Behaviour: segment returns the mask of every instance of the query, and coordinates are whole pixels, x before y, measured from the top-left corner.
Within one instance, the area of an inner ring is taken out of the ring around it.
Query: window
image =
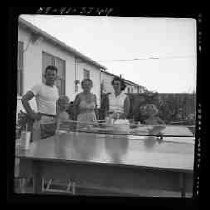
[[[83,72],[84,77],[83,75],[84,79],[90,79],[90,71],[85,69],[84,68]]]
[[[128,86],[127,90],[127,93],[130,93],[130,88]]]
[[[18,95],[22,96],[23,92],[23,45],[24,47],[23,42],[20,42],[19,40],[18,45],[18,51],[17,66],[17,95]]]
[[[42,55],[42,71],[44,76],[44,74],[45,68],[49,65],[53,65],[57,67],[58,71],[57,73],[58,77],[56,81],[56,85],[59,91],[59,95],[65,95],[65,64],[65,60],[63,60],[59,58],[49,54],[50,53],[43,52]],[[43,82],[44,81],[44,77],[42,77]]]

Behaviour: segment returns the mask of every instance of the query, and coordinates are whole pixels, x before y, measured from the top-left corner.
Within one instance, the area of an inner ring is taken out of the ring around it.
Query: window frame
[[[83,79],[90,79],[90,70],[88,70],[84,68],[83,71]],[[88,76],[86,78],[86,72]]]
[[[42,82],[44,78],[43,79],[44,72],[46,67],[44,67],[44,55],[49,56],[50,59],[51,57],[51,64],[47,64],[49,65],[53,65],[57,67],[59,72],[59,70],[62,71],[61,76],[60,75],[58,71],[58,75],[59,75],[56,81],[56,85],[58,89],[59,93],[59,95],[65,95],[66,93],[66,61],[63,59],[57,56],[51,54],[45,51],[42,51]],[[58,63],[57,61],[59,60],[63,62],[63,70],[59,68],[57,64]],[[59,86],[57,83],[58,80],[62,81],[61,82],[61,83]]]

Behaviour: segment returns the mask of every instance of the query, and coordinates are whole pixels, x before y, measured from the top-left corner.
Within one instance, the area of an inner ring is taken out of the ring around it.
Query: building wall
[[[23,63],[23,94],[24,94],[36,83],[40,81],[41,81],[42,64],[41,61],[41,55],[39,54],[39,50],[37,46],[35,44],[33,47],[32,43],[29,43],[30,39],[30,33],[26,31],[19,28],[18,31],[18,41],[20,41],[24,43]],[[22,109],[22,105],[20,101],[22,97],[18,97],[17,110],[18,113],[19,109]],[[32,108],[36,110],[36,106],[35,99],[34,99],[30,101]]]
[[[83,62],[81,66],[77,64],[77,69],[75,63],[75,55],[70,53],[49,41],[44,38],[34,43],[30,41],[31,37],[31,32],[20,27],[19,26],[18,33],[18,41],[22,41],[24,44],[23,67],[23,95],[34,85],[42,81],[42,53],[43,51],[60,58],[65,61],[66,67],[66,75],[65,90],[66,94],[72,102],[75,98],[76,94],[81,91],[81,85],[79,85],[78,92],[75,91],[75,79],[82,81],[83,77],[83,68],[90,70],[90,76],[93,81],[94,86],[93,87],[92,92],[96,94],[98,100],[98,104],[100,104],[100,70],[96,67],[90,64]],[[17,114],[21,108],[22,110],[21,97],[17,97]],[[35,99],[33,99],[29,102],[34,110],[37,110]]]
[[[125,92],[128,93],[133,93],[133,89],[134,89],[132,85],[128,84],[126,84],[126,87]]]
[[[103,81],[105,93],[112,92],[114,91],[111,84],[112,80],[114,76],[111,75],[104,72],[102,72],[101,82],[102,81]],[[127,84],[129,83],[125,82],[126,84],[125,93],[128,93],[128,88],[130,89],[130,93],[139,93],[138,87],[135,85]]]
[[[131,85],[131,84],[126,84],[126,88],[125,91],[126,93],[139,93],[139,89],[138,86],[135,85]],[[129,90],[130,89],[130,90]],[[129,92],[130,91],[130,92]]]
[[[101,82],[103,83],[103,87],[104,93],[110,93],[114,92],[113,88],[111,84],[112,80],[113,80],[113,76],[103,72],[101,72]]]
[[[135,93],[139,93],[139,90],[137,86],[133,86],[133,92]]]

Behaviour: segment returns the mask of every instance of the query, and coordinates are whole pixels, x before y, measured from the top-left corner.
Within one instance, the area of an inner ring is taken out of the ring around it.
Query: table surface
[[[88,164],[108,164],[126,167],[145,167],[165,170],[193,172],[194,158],[194,137],[164,137],[162,141],[159,143],[155,137],[136,136],[128,135],[110,135],[80,132],[72,132],[67,134],[63,133],[63,134],[56,135],[47,139],[40,140],[36,142],[31,143],[30,148],[27,150],[17,149],[16,157],[27,158],[43,160],[71,162],[80,162]]]
[[[182,136],[180,135],[187,136],[194,136],[194,135],[187,126],[175,126],[169,125],[171,126],[165,126],[167,127],[163,130],[163,134],[166,135],[174,135],[174,136],[178,135]]]

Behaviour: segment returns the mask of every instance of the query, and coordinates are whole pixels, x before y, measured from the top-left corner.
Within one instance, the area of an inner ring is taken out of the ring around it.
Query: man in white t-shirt
[[[57,77],[57,68],[54,66],[47,66],[45,70],[45,83],[42,83],[34,85],[22,98],[22,103],[24,108],[28,114],[30,118],[36,122],[40,122],[41,132],[41,138],[45,138],[54,134],[56,126],[55,127],[56,107],[56,103],[59,97],[58,90],[56,86],[55,85],[55,81]],[[31,107],[29,103],[30,100],[34,98],[35,97],[37,105],[37,109],[38,111],[36,114],[35,112]]]

